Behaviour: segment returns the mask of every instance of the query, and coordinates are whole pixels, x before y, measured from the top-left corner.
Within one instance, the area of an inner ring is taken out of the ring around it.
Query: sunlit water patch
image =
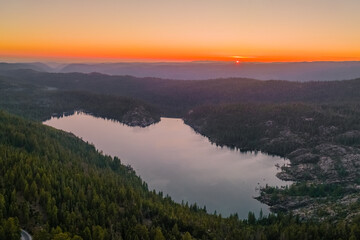
[[[195,202],[200,206],[206,206],[209,213],[216,211],[224,216],[237,212],[239,217],[246,218],[249,211],[259,213],[261,209],[265,214],[269,213],[268,206],[262,204],[252,197],[259,195],[258,188],[267,184],[275,186],[283,186],[289,183],[280,180],[275,175],[279,170],[275,165],[283,165],[289,162],[279,157],[270,156],[262,153],[244,153],[224,147],[222,148],[210,143],[207,138],[198,134],[180,119],[168,118],[162,118],[160,122],[145,128],[135,127],[130,127],[114,121],[98,118],[82,113],[75,113],[74,115],[57,118],[52,118],[44,123],[55,128],[70,132],[86,141],[94,144],[96,148],[111,156],[117,156],[121,159],[122,163],[131,165],[142,179],[148,183],[150,190],[154,189],[170,195],[177,202],[185,201],[190,204]]]

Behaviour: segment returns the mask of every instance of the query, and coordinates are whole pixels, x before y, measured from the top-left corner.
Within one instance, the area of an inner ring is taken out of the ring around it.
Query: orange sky
[[[179,1],[159,0],[50,0],[2,1],[0,11],[0,60],[6,61],[17,60],[86,61],[172,61],[215,60],[232,61],[237,58],[243,61],[327,61],[360,60],[360,1],[356,0],[215,0],[183,0]]]

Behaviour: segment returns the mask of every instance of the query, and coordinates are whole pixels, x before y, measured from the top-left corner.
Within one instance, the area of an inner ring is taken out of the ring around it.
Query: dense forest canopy
[[[325,140],[331,142],[342,142],[348,145],[355,145],[360,143],[360,136],[355,134],[352,139],[349,138],[347,143],[342,133],[354,130],[360,130],[360,104],[341,103],[335,104],[282,103],[278,104],[250,103],[236,104],[210,105],[195,108],[184,117],[185,121],[201,133],[209,137],[215,142],[219,144],[236,147],[245,150],[260,150],[285,157],[297,148],[304,148],[316,145]],[[288,139],[287,145],[280,141],[270,141],[280,136],[286,130],[292,133],[298,134],[297,139],[293,134],[292,139]],[[333,135],[321,133],[331,126],[334,130]]]

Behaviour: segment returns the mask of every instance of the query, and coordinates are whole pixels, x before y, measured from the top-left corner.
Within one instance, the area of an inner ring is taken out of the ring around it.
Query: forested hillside
[[[323,141],[343,143],[349,145],[356,145],[360,143],[360,137],[355,130],[360,130],[360,104],[317,104],[295,103],[271,104],[245,103],[247,104],[235,104],[211,105],[195,108],[188,113],[184,118],[187,123],[201,133],[207,136],[214,142],[224,145],[240,148],[244,150],[261,150],[273,154],[282,156],[286,156],[297,148],[307,148],[318,144]],[[285,133],[289,135],[286,142],[276,141],[270,141],[281,136],[285,137]],[[350,131],[354,131],[352,136],[347,138],[341,134]]]
[[[64,114],[70,114],[76,111],[84,111],[96,116],[112,119],[116,120],[128,125],[144,127],[157,122],[160,120],[160,112],[152,106],[141,101],[126,97],[105,95],[86,92],[74,91],[65,91],[54,88],[34,85],[32,82],[27,83],[23,83],[15,81],[10,77],[0,77],[0,108],[25,117],[34,120],[44,121],[52,116],[61,116]]]
[[[316,103],[333,102],[360,101],[360,80],[337,81],[321,82],[309,82],[305,83],[284,81],[263,81],[250,79],[240,78],[219,79],[199,81],[193,81],[169,80],[153,78],[137,78],[129,76],[112,76],[96,73],[85,74],[79,73],[46,73],[29,70],[17,70],[15,71],[2,71],[0,75],[11,77],[13,82],[19,82],[64,90],[87,91],[100,94],[106,94],[131,97],[143,100],[159,108],[164,116],[176,116],[181,117],[189,111],[193,107],[206,104],[210,104],[248,102],[269,103],[294,102],[311,102]]]
[[[0,116],[0,194],[0,221],[3,223],[0,228],[0,239],[7,239],[11,234],[7,226],[16,231],[20,226],[31,231],[35,239],[168,239],[341,239],[355,238],[360,237],[360,220],[353,219],[352,223],[338,222],[335,227],[333,223],[324,222],[315,224],[311,222],[300,222],[298,218],[282,215],[256,218],[250,213],[248,220],[239,220],[235,214],[226,219],[218,215],[210,215],[203,209],[195,205],[189,206],[174,203],[171,198],[148,190],[146,185],[130,167],[122,165],[119,159],[101,155],[94,147],[71,135],[34,122],[24,120],[1,111]],[[15,234],[13,239],[19,236]]]

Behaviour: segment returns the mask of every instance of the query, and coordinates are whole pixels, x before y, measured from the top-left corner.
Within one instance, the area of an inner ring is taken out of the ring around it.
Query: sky
[[[256,62],[299,61],[335,61],[360,60],[360,0],[355,0],[0,0],[0,60],[9,61],[32,61],[36,60],[57,61],[205,61],[232,61],[236,60]]]

